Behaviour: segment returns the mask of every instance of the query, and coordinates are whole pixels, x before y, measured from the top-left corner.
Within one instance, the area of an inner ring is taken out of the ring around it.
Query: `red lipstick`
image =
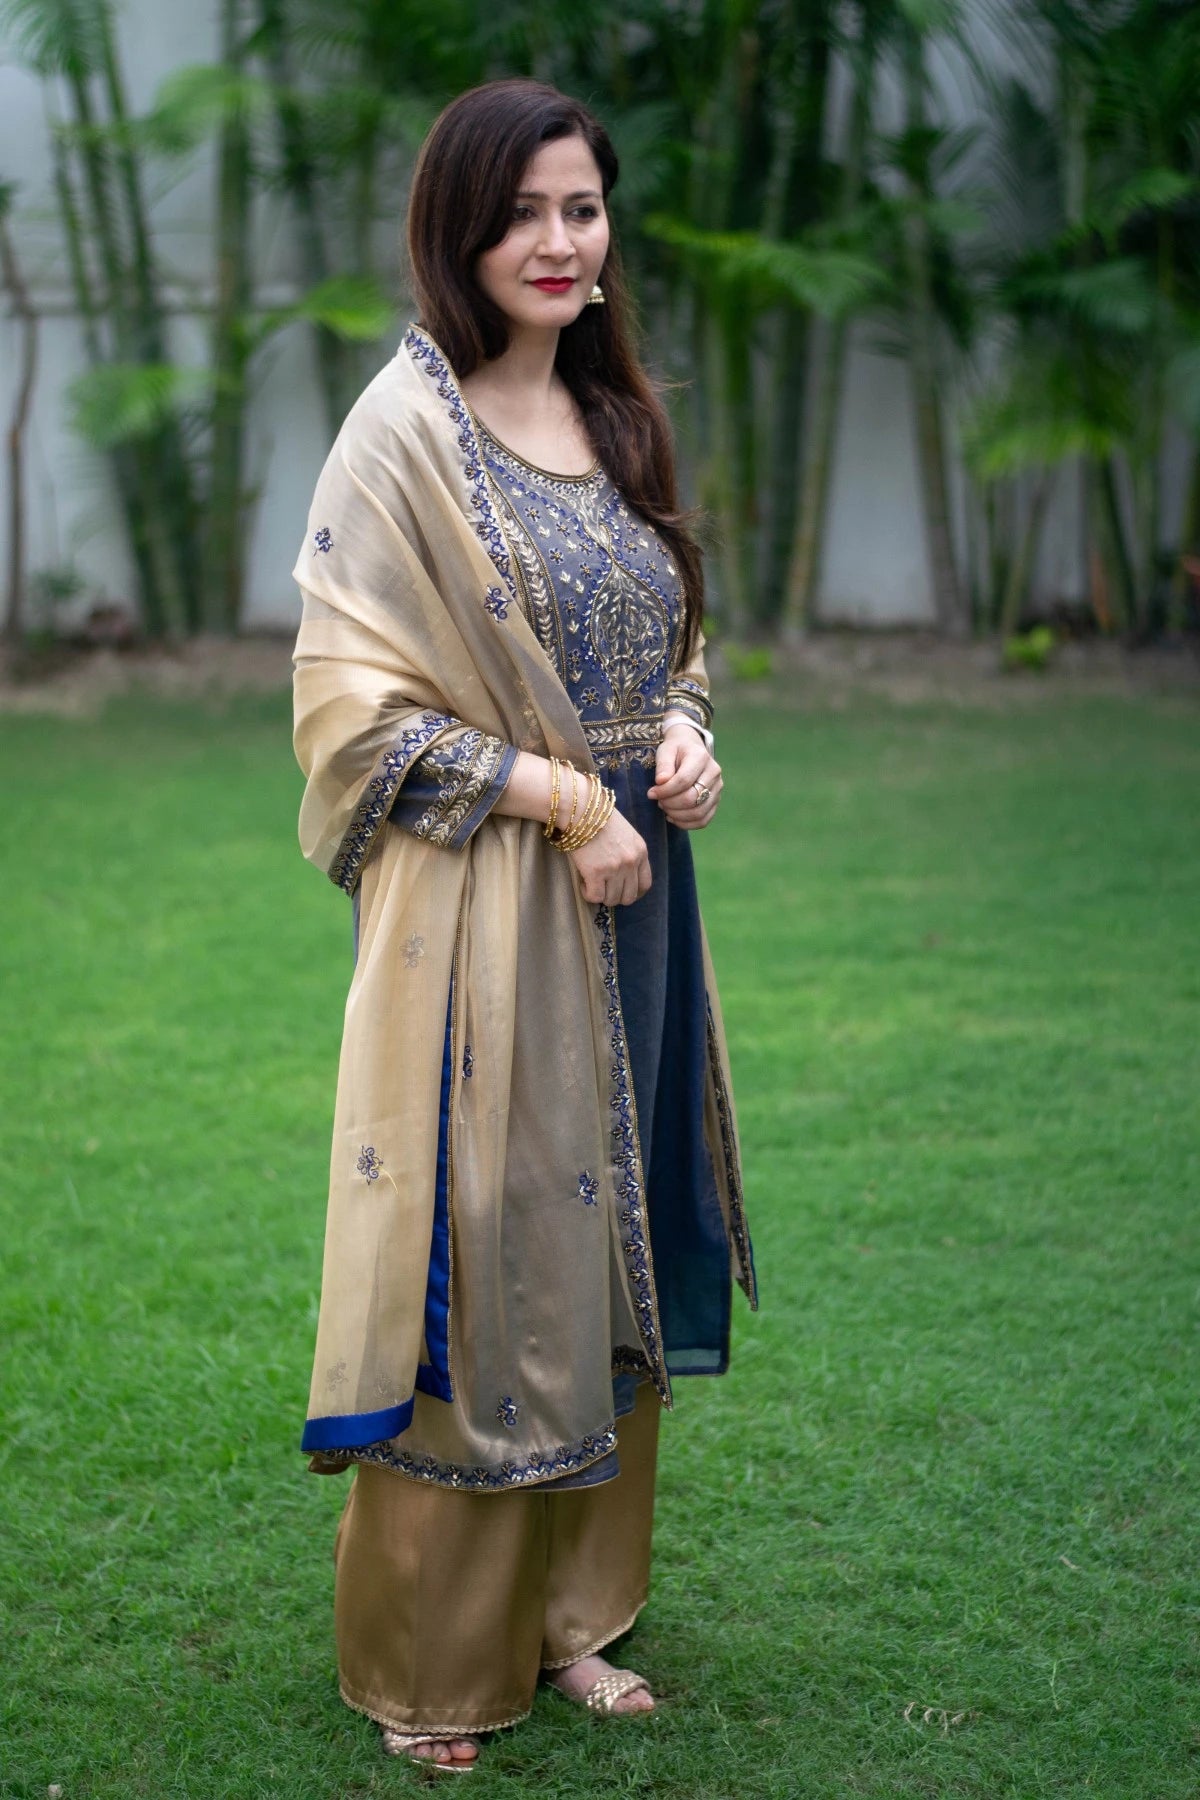
[[[561,278],[542,278],[531,283],[546,292],[558,294],[563,293],[574,285],[574,278],[563,277]]]

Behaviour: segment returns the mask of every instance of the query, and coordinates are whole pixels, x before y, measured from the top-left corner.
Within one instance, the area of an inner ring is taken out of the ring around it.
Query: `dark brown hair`
[[[541,144],[576,134],[586,141],[599,167],[605,201],[618,178],[618,160],[605,128],[581,103],[538,81],[512,77],[489,82],[461,94],[443,110],[424,140],[414,172],[407,222],[408,252],[419,323],[442,349],[459,379],[508,348],[508,319],[478,285],[474,273],[477,257],[507,236],[522,177]],[[682,667],[694,650],[702,622],[704,587],[701,553],[677,498],[674,450],[667,413],[640,360],[616,240],[612,237],[599,279],[607,303],[584,306],[578,318],[560,331],[555,367],[578,405],[595,451],[628,505],[648,520],[665,539],[680,572],[684,614],[676,663]]]

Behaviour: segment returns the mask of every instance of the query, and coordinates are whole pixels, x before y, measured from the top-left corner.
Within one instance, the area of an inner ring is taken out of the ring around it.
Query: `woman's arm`
[[[591,904],[631,904],[649,889],[652,881],[647,848],[642,837],[620,812],[614,811],[600,832],[582,848],[568,853],[580,877],[583,896]],[[496,811],[545,823],[550,817],[552,785],[550,760],[522,750],[518,755],[504,793],[496,804]],[[569,822],[572,794],[570,771],[562,769],[557,823],[563,827]],[[576,777],[579,812],[585,803],[587,786],[584,776]]]
[[[544,825],[551,815],[551,761],[464,725],[445,734],[415,762],[391,809],[392,822],[426,840],[451,849],[462,849],[490,813],[532,819]],[[644,840],[620,813],[614,812],[602,830],[583,848],[569,853],[579,874],[584,898],[594,904],[629,904],[650,887],[649,859]],[[569,770],[562,769],[557,824],[564,828],[570,821],[573,793]],[[576,777],[577,812],[582,812],[588,789],[584,777]]]

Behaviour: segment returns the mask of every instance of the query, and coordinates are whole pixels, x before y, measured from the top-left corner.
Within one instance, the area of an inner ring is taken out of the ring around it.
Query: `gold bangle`
[[[553,840],[554,847],[559,850],[569,849],[574,843],[578,835],[583,819],[583,814],[577,815],[573,807],[570,824],[558,832]],[[585,797],[584,812],[586,814],[587,802]]]
[[[598,791],[600,785],[596,777],[589,773],[586,777],[588,784],[588,794],[581,816],[563,833],[556,846],[565,851],[570,851],[580,847],[590,839],[592,832],[592,823],[600,802]]]
[[[574,845],[592,807],[592,788],[590,775],[583,778],[588,783],[587,798],[583,804],[583,812],[578,812],[579,791],[576,782],[576,769],[573,762],[570,766],[570,817],[554,841],[555,850],[570,850]]]
[[[615,810],[616,798],[614,792],[606,788],[597,776],[589,774],[587,778],[590,784],[588,801],[577,826],[556,840],[556,847],[565,852],[570,852],[583,847],[599,834]]]
[[[556,757],[550,756],[551,794],[548,816],[543,828],[543,835],[548,839],[552,838],[556,827],[557,814],[560,796],[560,762]]]
[[[572,763],[567,763],[571,777],[571,809],[565,824],[562,828],[562,835],[568,835],[574,828],[578,803],[578,794],[577,771]]]

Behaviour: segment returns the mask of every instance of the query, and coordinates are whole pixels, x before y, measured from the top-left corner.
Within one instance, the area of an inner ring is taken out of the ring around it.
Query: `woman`
[[[407,235],[420,322],[352,409],[321,476],[296,574],[305,598],[295,660],[296,751],[308,780],[299,823],[303,850],[354,898],[356,966],[348,1000],[336,1110],[322,1297],[306,1448],[319,1472],[358,1467],[338,1533],[335,1607],[342,1697],[384,1726],[384,1748],[454,1771],[473,1765],[479,1735],[528,1714],[539,1676],[602,1713],[651,1710],[649,1683],[596,1654],[631,1625],[647,1594],[657,1421],[676,1374],[725,1371],[732,1275],[756,1304],[722,1026],[695,895],[688,831],[710,824],[722,795],[702,653],[700,556],[676,507],[669,426],[635,355],[605,206],[618,166],[606,132],[582,106],[539,83],[489,82],[455,100],[432,127],[414,174]]]

